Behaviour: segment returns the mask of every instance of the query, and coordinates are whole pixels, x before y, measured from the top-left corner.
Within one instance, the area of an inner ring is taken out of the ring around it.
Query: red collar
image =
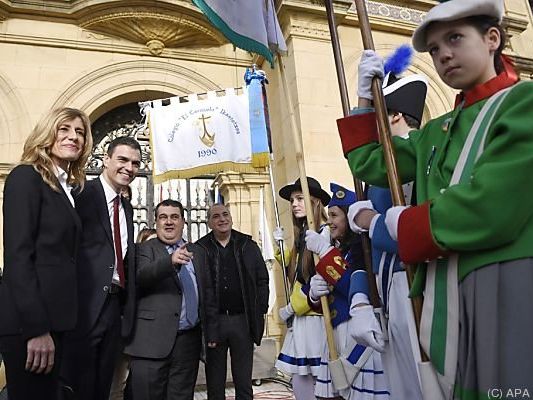
[[[515,75],[509,74],[505,71],[490,80],[482,84],[477,85],[472,89],[466,92],[462,92],[456,96],[455,103],[455,109],[464,99],[463,109],[479,101],[489,97],[501,90],[513,85],[518,81],[518,77]]]

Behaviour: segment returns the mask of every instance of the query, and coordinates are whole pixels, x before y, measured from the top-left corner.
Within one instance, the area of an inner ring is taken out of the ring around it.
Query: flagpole
[[[339,38],[336,25],[333,5],[332,0],[324,0],[325,5],[334,57],[338,82],[344,118],[348,116],[350,112],[350,106],[346,79]],[[374,308],[379,308],[381,304],[373,271],[372,266],[371,247],[368,233],[362,233],[361,236],[364,259],[369,283],[369,295],[370,301]],[[354,175],[354,186],[357,197],[357,200],[366,200],[366,196],[363,189],[362,181],[358,179]]]
[[[273,156],[271,142],[269,112],[265,83],[268,83],[265,72],[258,70],[256,64],[252,64],[250,74],[248,68],[245,74],[245,82],[247,87],[251,85],[253,80],[256,79],[261,83],[262,102],[263,106],[265,126],[269,150],[269,161],[268,165],[269,179],[277,228],[281,230],[278,205],[276,199],[276,191],[273,176],[272,166]],[[282,270],[283,282],[286,304],[288,304],[290,296],[289,285],[287,274],[287,265],[285,257],[285,252],[284,239],[276,241],[280,250],[280,255]]]
[[[374,106],[375,107],[380,141],[382,145],[383,149],[390,189],[394,206],[405,206],[405,201],[402,187],[398,172],[394,150],[392,143],[390,127],[382,87],[381,79],[374,77],[372,84],[372,90]],[[364,0],[354,0],[356,7],[364,49],[375,50],[369,19]],[[412,307],[415,318],[415,322],[418,338],[420,338],[420,324],[422,312],[422,296],[411,298]],[[414,277],[413,267],[410,265],[404,265],[407,275],[409,286],[411,288]],[[421,346],[420,347],[422,361],[428,361],[427,356]]]
[[[305,206],[308,229],[316,231],[318,227],[315,226],[312,210],[312,206],[305,168],[303,149],[301,138],[294,113],[293,103],[288,84],[281,55],[278,52],[278,67],[280,80],[283,91],[287,100],[291,127],[295,149],[295,153],[299,171],[301,187]],[[321,296],[320,299],[325,327],[330,359],[330,370],[332,373],[332,377],[334,377],[334,370],[339,371],[339,373],[335,375],[339,377],[339,383],[335,386],[338,391],[349,386],[342,366],[339,359],[335,344],[328,301],[326,296]],[[316,265],[319,260],[318,255],[314,254],[314,261]]]
[[[280,254],[283,278],[284,294],[285,292],[286,304],[290,303],[289,302],[289,284],[286,270],[287,266],[285,258],[285,252],[284,239],[278,241],[278,245],[280,250]],[[279,228],[281,227],[279,215],[279,210],[278,205],[276,199],[276,193],[273,176],[272,168],[270,163],[268,167],[270,183],[274,208],[274,212],[276,221],[276,227]]]

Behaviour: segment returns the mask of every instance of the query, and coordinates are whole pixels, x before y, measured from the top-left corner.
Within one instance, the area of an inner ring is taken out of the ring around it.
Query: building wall
[[[283,59],[293,109],[288,108],[288,96],[282,86],[278,68],[272,69],[261,59],[234,47],[212,28],[190,0],[119,0],[53,1],[5,0],[0,3],[0,187],[9,171],[19,158],[24,141],[39,118],[52,107],[69,106],[81,108],[94,120],[117,106],[136,101],[242,86],[244,69],[255,61],[267,72],[270,83],[268,89],[274,153],[273,172],[276,189],[298,177],[297,160],[290,121],[293,112],[303,143],[303,154],[307,174],[317,178],[327,191],[331,181],[351,187],[352,177],[342,153],[335,120],[343,115],[325,10],[319,3],[305,0],[278,0],[280,21],[287,41],[288,53]],[[387,56],[397,45],[410,42],[410,35],[425,13],[436,2],[428,0],[367,1],[377,52]],[[264,170],[255,176],[224,173],[217,180],[228,197],[237,228],[258,237],[258,205],[259,187],[267,182]],[[514,56],[523,78],[530,78],[533,71],[533,18],[527,0],[506,0],[506,22],[511,38],[508,53]],[[334,5],[351,103],[355,102],[357,66],[363,48],[357,20],[351,0],[334,0]],[[427,74],[430,83],[425,119],[439,115],[452,107],[455,93],[444,85],[437,76],[427,55],[418,53],[409,72]],[[290,236],[290,216],[287,202],[279,200],[282,224]],[[280,274],[277,266],[276,286],[280,287]],[[281,304],[285,301],[280,291],[277,302]],[[281,324],[272,333],[279,334],[282,330]],[[273,206],[268,207],[271,222]]]
[[[55,22],[9,19],[0,24],[3,39],[13,38],[13,42],[0,41],[0,90],[2,94],[0,128],[0,159],[5,162],[16,162],[20,154],[23,142],[38,119],[51,108],[66,105],[82,108],[94,120],[117,105],[133,101],[150,99],[154,95],[162,96],[179,95],[241,85],[241,78],[244,72],[243,67],[251,62],[247,53],[230,51],[233,62],[237,56],[244,56],[231,66],[205,60],[198,61],[147,54],[141,46],[137,46],[137,54],[129,54],[115,50],[123,40],[106,38],[102,35],[94,34],[74,25]],[[228,60],[224,53],[227,45],[217,51],[222,61]],[[31,36],[39,31],[40,37]]]

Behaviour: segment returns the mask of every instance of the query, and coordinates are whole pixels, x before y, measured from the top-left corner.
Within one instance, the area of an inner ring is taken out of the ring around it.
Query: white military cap
[[[430,24],[434,22],[447,21],[453,21],[472,16],[483,15],[496,18],[501,22],[504,13],[503,0],[442,0],[439,4],[432,8],[427,14],[424,20],[421,24],[415,31],[412,38],[413,47],[420,52],[424,52],[428,51],[426,44],[426,39],[427,29]]]

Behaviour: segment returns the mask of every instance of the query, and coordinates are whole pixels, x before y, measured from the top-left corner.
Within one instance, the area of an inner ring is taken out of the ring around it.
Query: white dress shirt
[[[114,190],[107,182],[102,174],[99,177],[103,187],[107,205],[112,235],[113,239],[114,237],[113,210],[113,202],[118,194]],[[126,255],[128,244],[128,236],[125,212],[121,200],[119,203],[119,219],[121,239],[122,256],[124,257]],[[115,263],[112,282],[118,285],[119,283],[119,277],[117,269],[116,254],[115,255]]]
[[[56,174],[56,176],[61,186],[65,192],[69,200],[73,207],[75,207],[75,205],[74,200],[71,193],[72,187],[67,182],[68,175],[66,171],[64,171],[61,167],[57,166],[56,166],[55,170]]]

